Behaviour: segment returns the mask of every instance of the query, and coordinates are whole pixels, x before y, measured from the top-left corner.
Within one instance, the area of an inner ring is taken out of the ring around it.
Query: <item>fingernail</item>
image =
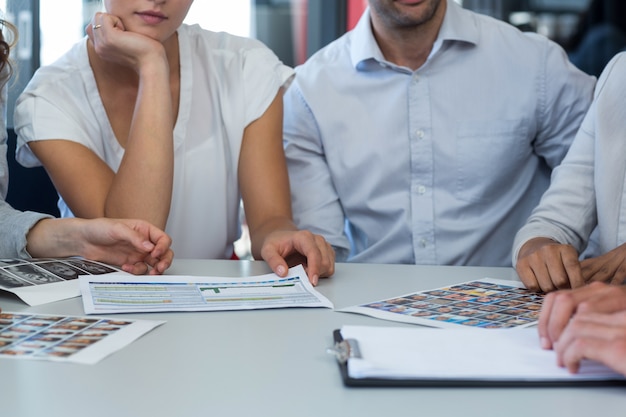
[[[282,266],[278,266],[277,271],[278,275],[283,276],[286,272],[285,267],[281,265]]]
[[[152,250],[154,248],[154,244],[148,241],[144,241],[143,243],[143,247],[148,250]]]
[[[318,275],[314,275],[312,281],[313,285],[316,286],[317,286],[319,280],[319,276]]]
[[[541,347],[544,349],[550,349],[550,343],[549,339],[545,337],[541,337],[540,339]]]

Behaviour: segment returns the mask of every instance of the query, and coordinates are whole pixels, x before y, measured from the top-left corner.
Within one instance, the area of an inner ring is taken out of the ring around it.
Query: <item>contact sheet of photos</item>
[[[79,275],[96,275],[119,271],[105,264],[78,258],[56,259],[40,258],[26,260],[24,259],[0,259],[0,287],[7,288],[12,288],[46,284],[77,279]]]
[[[80,258],[35,258],[33,259],[0,259],[0,289],[15,294],[28,304],[32,306],[79,296],[80,292],[77,278],[82,275],[100,275],[115,272],[120,273],[124,272],[111,266],[101,263]],[[49,287],[55,287],[55,291],[50,291]]]
[[[0,358],[35,359],[93,364],[117,350],[127,345],[145,333],[164,322],[160,321],[134,320],[115,320],[104,318],[16,313],[2,312],[0,316]]]
[[[526,290],[521,283],[485,278],[480,280],[414,293],[346,308],[339,311],[363,314],[381,319],[439,327],[447,327],[466,326],[489,329],[498,329],[530,326],[537,323],[544,295]]]

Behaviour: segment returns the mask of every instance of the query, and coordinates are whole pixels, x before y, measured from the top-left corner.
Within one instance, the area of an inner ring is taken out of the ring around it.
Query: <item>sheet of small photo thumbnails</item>
[[[512,285],[503,284],[501,280],[488,279],[483,279],[431,290],[424,291],[361,305],[360,307],[399,315],[404,318],[385,317],[391,320],[406,321],[414,319],[424,324],[438,327],[439,323],[454,324],[484,328],[501,328],[526,327],[535,324],[538,319],[544,295],[537,293]]]

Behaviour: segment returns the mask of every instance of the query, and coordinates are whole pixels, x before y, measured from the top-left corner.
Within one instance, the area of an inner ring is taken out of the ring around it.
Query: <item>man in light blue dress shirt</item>
[[[456,265],[511,266],[512,240],[549,184],[551,170],[561,162],[592,99],[595,79],[573,67],[561,47],[537,34],[524,34],[510,25],[464,9],[451,0],[372,0],[355,29],[327,46],[296,69],[296,79],[285,95],[284,139],[291,184],[294,217],[298,226],[322,235],[336,248],[338,261]]]

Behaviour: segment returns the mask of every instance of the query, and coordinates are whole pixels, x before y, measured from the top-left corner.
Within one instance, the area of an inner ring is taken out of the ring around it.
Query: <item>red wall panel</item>
[[[351,30],[357,23],[363,12],[367,6],[367,0],[348,0],[347,17],[347,30]]]

